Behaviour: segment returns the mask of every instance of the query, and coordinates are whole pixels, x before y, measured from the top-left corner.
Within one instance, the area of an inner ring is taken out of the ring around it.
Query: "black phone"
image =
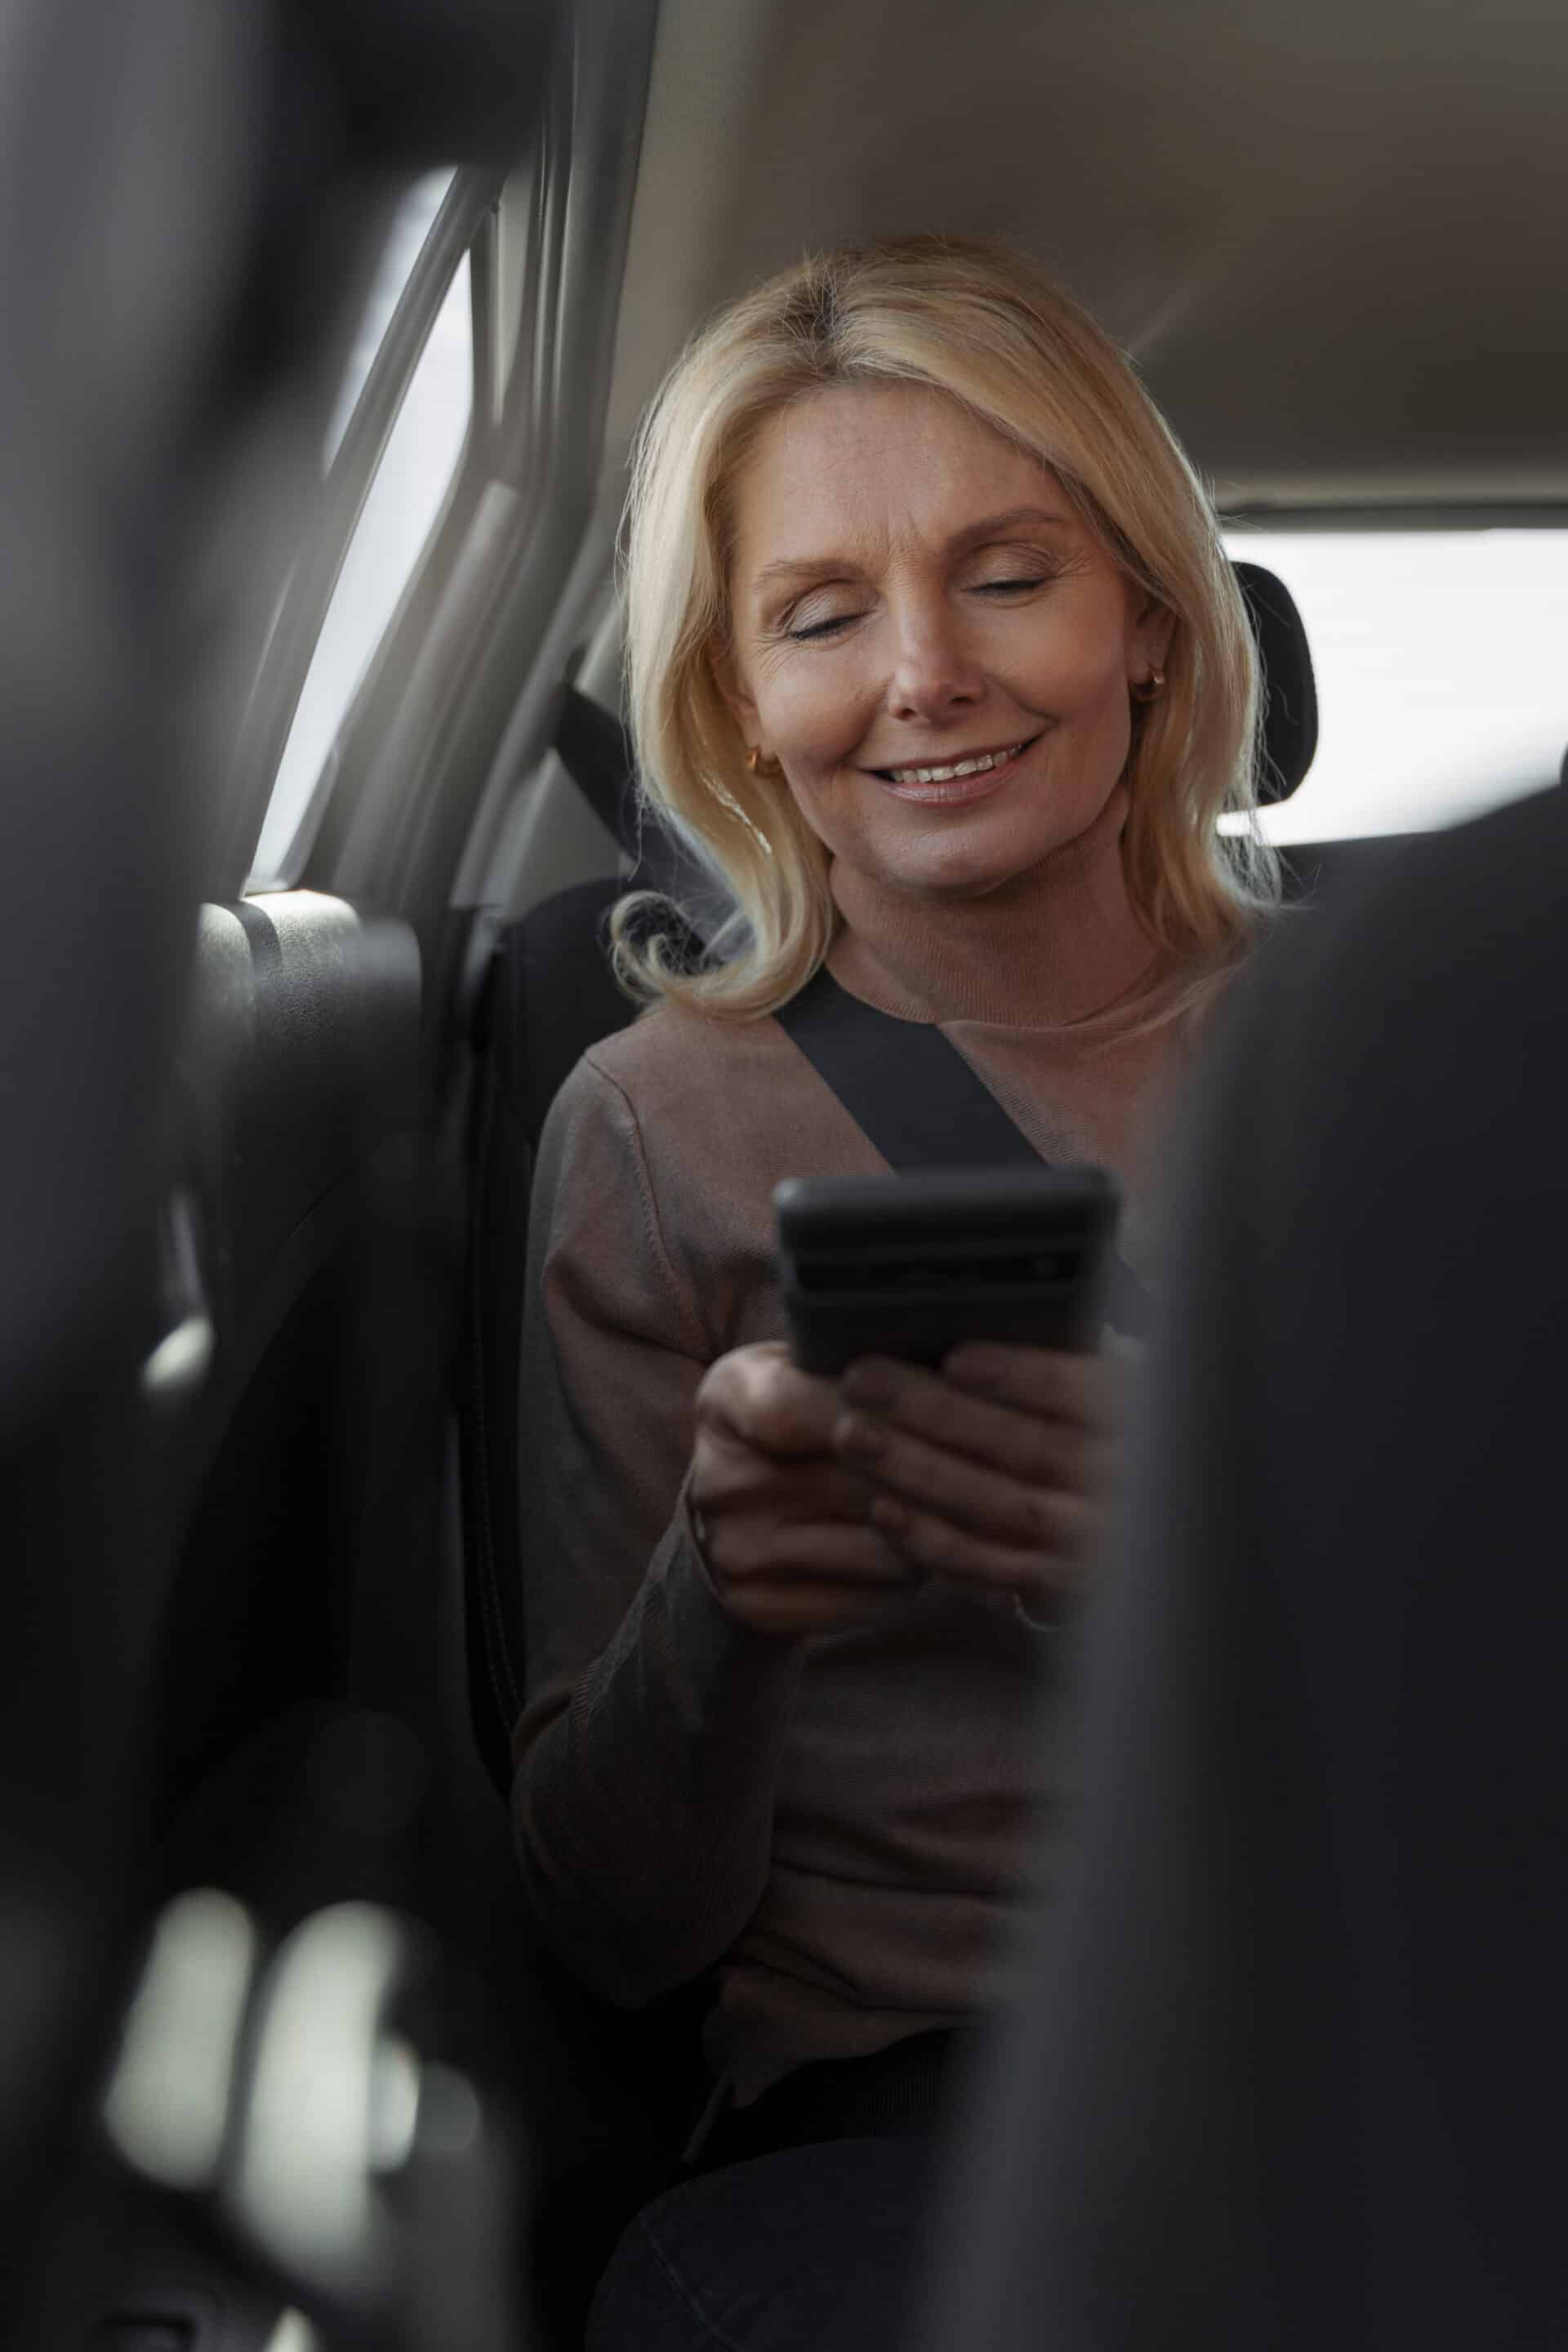
[[[1078,1351],[1092,1350],[1100,1341],[1121,1197],[1112,1178],[1098,1168],[1047,1169],[1002,1169],[785,1181],[773,1192],[782,1282],[795,1361],[808,1372],[835,1375],[858,1358],[878,1354],[932,1366],[961,1342],[984,1339]]]

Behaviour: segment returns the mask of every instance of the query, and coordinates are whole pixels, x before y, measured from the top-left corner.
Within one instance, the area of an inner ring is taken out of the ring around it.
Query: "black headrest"
[[[1304,627],[1293,598],[1279,577],[1265,568],[1241,560],[1233,564],[1255,635],[1265,701],[1264,722],[1265,759],[1257,795],[1262,803],[1279,803],[1293,793],[1311,766],[1318,738],[1317,701],[1311,659]]]

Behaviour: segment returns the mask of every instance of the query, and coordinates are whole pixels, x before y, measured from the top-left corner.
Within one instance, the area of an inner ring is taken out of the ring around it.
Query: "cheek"
[[[1110,723],[1120,727],[1130,725],[1131,705],[1124,656],[1119,645],[1107,651],[1100,647],[1095,667],[1085,675],[1085,704],[1100,723]]]
[[[1053,647],[1048,671],[1043,674],[1047,708],[1051,703],[1084,729],[1098,735],[1105,730],[1126,733],[1131,728],[1131,709],[1125,651],[1119,635],[1099,626],[1078,633]]]
[[[1096,708],[1126,692],[1127,657],[1118,610],[1098,604],[1076,615],[1045,650],[1046,657],[1055,667],[1065,699],[1085,708]]]
[[[1124,670],[1120,660],[1100,677],[1091,695],[1087,698],[1084,713],[1084,736],[1096,772],[1102,772],[1109,782],[1121,775],[1132,748],[1132,714]]]
[[[1039,707],[1055,710],[1066,724],[1057,772],[1063,785],[1071,790],[1068,779],[1077,776],[1079,791],[1099,797],[1110,790],[1123,772],[1131,750],[1132,719],[1127,679],[1125,651],[1119,635],[1104,625],[1086,628],[1058,639],[1040,670]]]
[[[758,698],[759,716],[773,749],[792,768],[821,776],[839,765],[863,739],[867,721],[864,688],[847,661],[824,659],[815,666],[807,656],[770,679]]]

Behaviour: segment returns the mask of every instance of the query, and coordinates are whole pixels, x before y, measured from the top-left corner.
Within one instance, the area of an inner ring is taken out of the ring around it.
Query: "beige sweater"
[[[742,2105],[802,2062],[870,2053],[982,2004],[1022,1870],[1061,1829],[1062,1790],[1041,1765],[1040,1712],[1061,1677],[1058,1637],[1027,1625],[1015,1603],[931,1580],[894,1623],[805,1641],[753,1633],[726,1613],[696,1552],[682,1500],[699,1380],[722,1352],[785,1332],[773,1264],[772,1189],[786,1174],[878,1172],[881,1159],[774,1021],[723,1025],[662,1006],[585,1055],[551,1111],[536,1177],[522,1384],[528,1697],[517,1731],[514,1813],[521,1862],[544,1930],[584,1980],[630,2006],[711,1972],[709,2059]],[[1141,1134],[1154,1085],[1180,1050],[1181,1024],[1144,1025],[1179,983],[1144,976],[1113,1006],[1066,1026],[950,1017],[944,1030],[1049,1160],[1099,1162],[1120,1173],[1127,1196],[1122,1250],[1146,1274]],[[993,982],[945,970],[895,919],[874,943],[864,929],[842,932],[830,966],[844,985],[904,1018],[986,994]]]

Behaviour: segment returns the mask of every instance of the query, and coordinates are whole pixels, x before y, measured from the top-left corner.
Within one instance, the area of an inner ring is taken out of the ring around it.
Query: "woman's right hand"
[[[736,1349],[712,1364],[697,1391],[695,1450],[689,1495],[710,1580],[728,1612],[755,1631],[791,1635],[821,1633],[875,1622],[900,1609],[923,1580],[868,1521],[872,1487],[835,1458],[831,1435],[843,1409],[837,1382],[801,1372],[783,1343],[763,1342]]]

